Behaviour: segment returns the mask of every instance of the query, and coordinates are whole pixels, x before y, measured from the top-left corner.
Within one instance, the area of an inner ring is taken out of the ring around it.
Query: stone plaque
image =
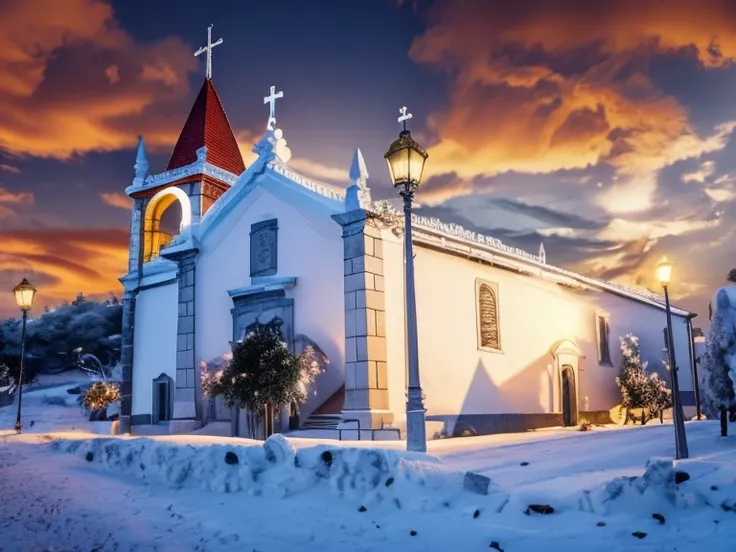
[[[277,274],[277,257],[278,253],[277,248],[278,242],[277,238],[278,232],[277,218],[256,223],[251,226],[250,240],[250,273],[251,277],[258,276],[270,276]]]

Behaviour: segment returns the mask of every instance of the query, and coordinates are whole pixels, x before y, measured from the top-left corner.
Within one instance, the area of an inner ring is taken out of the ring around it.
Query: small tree
[[[108,406],[120,402],[119,386],[115,383],[106,381],[99,381],[92,384],[85,393],[82,400],[82,404],[86,412],[90,413],[90,419],[95,418],[105,420]],[[95,413],[104,413],[104,415],[95,415]]]
[[[291,353],[281,337],[281,322],[277,320],[267,324],[257,324],[242,342],[232,343],[232,356],[228,360],[226,367],[214,373],[209,372],[206,364],[202,365],[201,379],[203,394],[208,398],[222,396],[226,405],[230,407],[237,405],[250,411],[252,423],[263,418],[266,407],[277,413],[295,402],[305,402],[307,395],[307,384],[313,382],[322,369],[314,357],[314,349],[308,346],[300,356]],[[255,436],[255,427],[251,427],[251,434]]]
[[[620,345],[624,363],[622,370],[616,379],[616,383],[620,388],[622,396],[622,405],[626,408],[648,408],[654,401],[653,391],[650,380],[646,371],[647,362],[641,360],[641,356],[638,337],[632,334],[628,334],[620,338]],[[642,426],[646,421],[646,415],[642,413]]]
[[[652,388],[652,395],[653,399],[651,409],[654,415],[659,417],[662,423],[664,410],[673,407],[671,390],[667,388],[666,382],[656,372],[649,375],[650,384]]]

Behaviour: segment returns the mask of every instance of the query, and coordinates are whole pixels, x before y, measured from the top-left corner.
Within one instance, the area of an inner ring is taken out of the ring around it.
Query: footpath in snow
[[[576,432],[564,430],[434,441],[427,456],[397,450],[404,444],[344,443],[274,436],[266,442],[201,436],[150,438],[107,437],[57,431],[86,429],[72,398],[67,405],[60,390],[29,392],[29,418],[37,418],[31,434],[0,436],[0,551],[85,550],[279,551],[304,550],[453,550],[554,551],[583,550],[732,551],[736,542],[736,439],[719,439],[717,422],[687,424],[692,459],[672,463],[672,425]],[[463,491],[464,473],[469,470],[492,478],[487,495]],[[9,411],[1,408],[0,427],[8,427]]]

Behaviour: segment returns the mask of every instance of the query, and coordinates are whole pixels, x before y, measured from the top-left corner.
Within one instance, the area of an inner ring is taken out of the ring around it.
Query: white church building
[[[384,202],[371,201],[366,167],[359,149],[354,153],[345,194],[307,178],[288,166],[290,154],[273,114],[274,90],[266,133],[254,149],[258,157],[247,170],[211,78],[206,78],[163,174],[150,174],[143,141],[139,141],[134,180],[125,192],[133,200],[128,273],[120,279],[125,288],[121,431],[135,434],[188,432],[215,421],[230,420],[230,410],[202,397],[199,364],[224,355],[253,322],[281,319],[284,340],[298,354],[302,335],[317,343],[331,362],[317,379],[307,401],[282,418],[282,428],[334,427],[342,420],[360,420],[363,429],[403,428],[406,420],[406,372],[404,271],[402,219]],[[574,425],[584,418],[593,422],[609,421],[609,410],[621,401],[615,379],[622,365],[618,339],[629,332],[638,336],[649,368],[661,369],[666,321],[663,296],[600,281],[547,264],[544,249],[534,255],[436,219],[415,216],[412,222],[415,261],[420,375],[428,421],[452,435],[518,431],[549,426]],[[692,313],[673,308],[674,337],[682,390],[692,390]],[[167,213],[178,203],[182,219],[172,232],[165,228]],[[692,391],[682,391],[685,404],[692,404]]]

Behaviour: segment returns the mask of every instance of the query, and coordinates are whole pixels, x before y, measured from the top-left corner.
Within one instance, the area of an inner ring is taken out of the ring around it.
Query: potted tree
[[[93,425],[93,432],[100,434],[114,434],[116,431],[117,420],[109,420],[106,415],[108,407],[112,405],[119,405],[120,397],[119,387],[116,382],[102,381],[95,381],[87,390],[83,396],[82,401],[82,405],[84,409],[90,416],[90,420]]]

